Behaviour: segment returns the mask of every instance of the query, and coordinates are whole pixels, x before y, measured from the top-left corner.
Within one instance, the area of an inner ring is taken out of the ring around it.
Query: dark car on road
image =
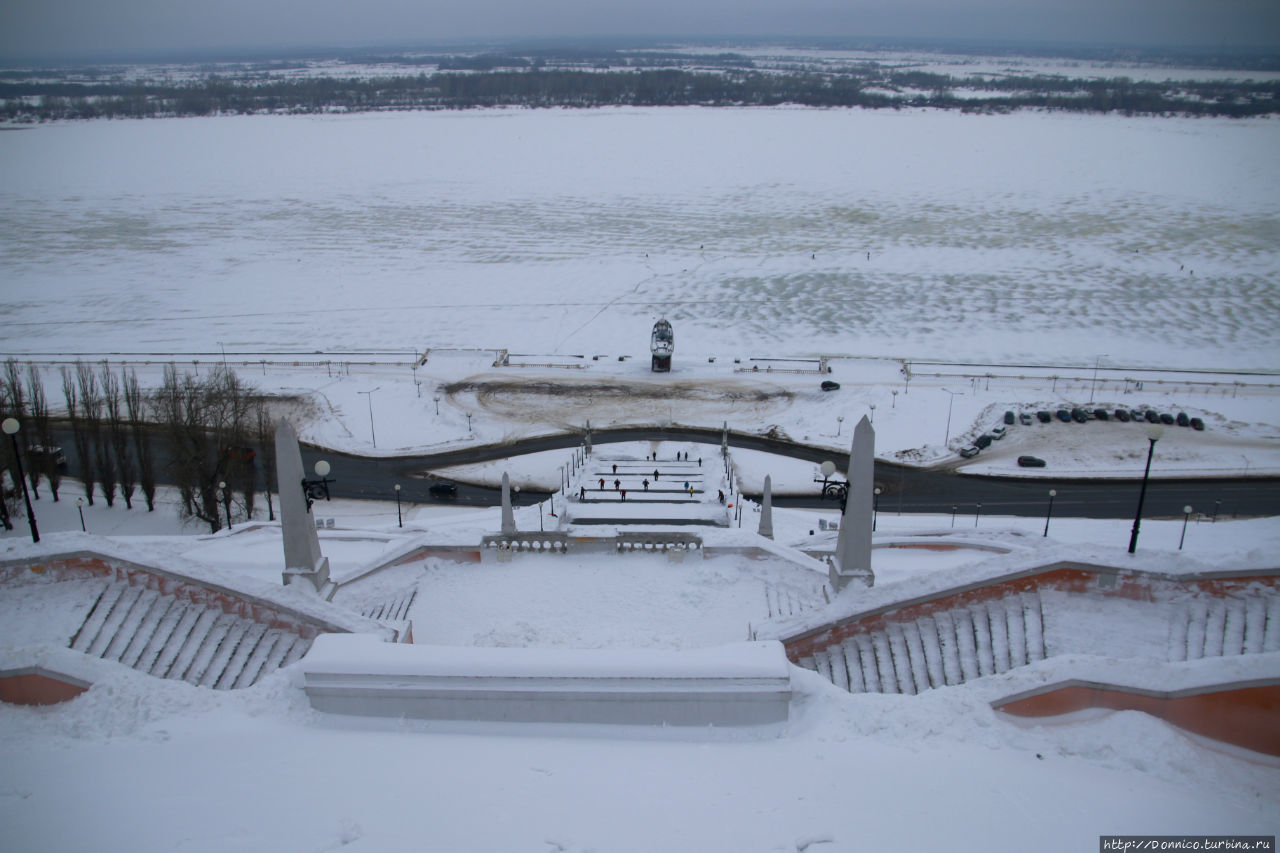
[[[439,481],[432,484],[429,488],[429,492],[434,498],[444,500],[452,500],[457,498],[458,494],[458,488],[455,483],[448,481]]]
[[[832,391],[837,390],[841,387],[839,383],[831,380],[824,380],[820,385],[822,391]]]
[[[1039,410],[1036,416],[1041,423],[1050,423],[1052,419],[1052,414],[1046,410]]]
[[[1129,412],[1123,409],[1117,409],[1115,412],[1115,420],[1126,423],[1130,421],[1130,416]]]
[[[1160,422],[1165,425],[1175,425],[1175,419],[1173,415],[1168,413],[1160,413],[1159,418]]]
[[[1180,412],[1176,417],[1177,426],[1186,427],[1190,425],[1190,417],[1184,412]]]
[[[1018,456],[1017,462],[1020,467],[1045,467],[1046,464],[1044,460],[1038,457],[1028,455]]]
[[[1088,416],[1084,410],[1078,407],[1072,409],[1070,413],[1071,418],[1075,421],[1082,424],[1088,422]]]
[[[988,434],[984,434],[979,436],[975,439],[974,444],[980,449],[986,449],[992,442],[994,440],[992,436]]]
[[[1003,418],[1006,425],[1013,425],[1015,422],[1015,417],[1014,412],[1010,411],[1006,411]]]
[[[1071,413],[1065,409],[1058,409],[1055,414],[1059,420],[1065,423],[1071,423]]]
[[[1147,410],[1143,413],[1145,418],[1148,423],[1157,424],[1160,422],[1160,417],[1158,413],[1153,410]]]
[[[1104,421],[1109,420],[1109,413],[1106,409],[1100,408],[1094,409],[1094,416],[1097,420]]]
[[[1197,431],[1202,431],[1205,429],[1205,425],[1202,419],[1198,417],[1192,417],[1190,420],[1190,426]]]

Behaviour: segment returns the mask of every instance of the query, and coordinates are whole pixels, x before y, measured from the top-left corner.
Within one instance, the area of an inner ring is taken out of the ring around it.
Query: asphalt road
[[[983,514],[1044,516],[1048,509],[1050,489],[1057,491],[1053,504],[1054,517],[1130,518],[1136,509],[1140,480],[1073,480],[983,477],[876,462],[875,481],[881,489],[880,512]],[[394,499],[393,485],[401,484],[401,498],[410,503],[440,502],[429,493],[435,470],[549,450],[574,448],[583,442],[580,434],[559,434],[504,444],[423,455],[383,458],[363,457],[303,446],[304,468],[309,472],[320,457],[331,462],[332,497],[386,500]],[[1148,487],[1143,517],[1180,517],[1188,504],[1197,512],[1222,517],[1280,515],[1280,479],[1276,478],[1151,480]],[[594,430],[593,444],[655,440],[684,440],[719,445],[721,434],[717,429],[669,428]],[[729,445],[818,463],[833,456],[830,450],[760,436],[730,433]],[[492,507],[500,501],[498,489],[458,482],[459,494],[454,504]],[[774,505],[790,507],[833,506],[821,500],[817,484],[810,495],[774,495]],[[58,436],[68,460],[68,476],[76,476],[79,466],[68,430]],[[547,492],[526,491],[517,496],[520,505],[546,500]],[[157,448],[162,483],[164,450]]]

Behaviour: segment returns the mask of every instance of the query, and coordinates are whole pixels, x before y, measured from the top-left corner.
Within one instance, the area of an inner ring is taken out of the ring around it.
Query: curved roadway
[[[944,513],[973,514],[981,504],[981,513],[1042,517],[1048,509],[1048,490],[1055,489],[1053,515],[1100,518],[1130,518],[1136,507],[1140,480],[1067,480],[1048,478],[1006,478],[956,474],[945,470],[917,468],[877,460],[874,477],[882,490],[879,509],[883,512]],[[390,486],[399,481],[404,499],[416,502],[430,501],[431,471],[542,451],[574,448],[582,443],[583,435],[567,433],[435,454],[385,458],[362,457],[305,447],[303,459],[308,469],[322,455],[333,464],[334,496],[387,500],[394,496]],[[1280,516],[1280,482],[1277,478],[1223,479],[1154,479],[1149,483],[1143,516],[1181,516],[1186,504],[1207,515]],[[694,441],[718,446],[721,436],[720,429],[678,428],[624,428],[592,431],[593,444],[657,440]],[[762,436],[729,432],[729,445],[817,463],[833,457],[832,450]],[[495,505],[498,499],[497,489],[459,483],[458,504]],[[819,500],[817,485],[811,495],[774,495],[775,505],[803,507],[832,506]],[[527,491],[519,495],[522,505],[545,499],[548,493]]]

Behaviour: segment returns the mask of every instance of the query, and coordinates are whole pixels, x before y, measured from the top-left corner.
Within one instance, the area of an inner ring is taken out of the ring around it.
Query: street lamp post
[[[376,450],[376,435],[374,427],[374,421],[371,401],[373,393],[380,390],[380,385],[369,391],[359,391],[358,394],[363,394],[367,396],[369,409],[371,428],[371,437],[372,445]]]
[[[77,498],[76,503],[82,528],[82,532],[87,532],[83,514],[83,505],[84,503],[83,498]]]
[[[21,484],[29,525],[33,543],[38,543],[40,539],[37,525],[30,499],[25,476],[22,466],[21,456],[16,435],[20,428],[19,422],[14,418],[5,418],[0,426],[6,434],[10,436],[12,443],[15,462],[17,469],[17,478]]]
[[[1047,509],[1045,526],[1043,536],[1047,538],[1048,529],[1053,507],[1054,498],[1056,497],[1056,490],[1050,489],[1048,493],[1049,499],[1048,509]]]
[[[316,462],[314,466],[315,473],[319,476],[319,480],[312,480],[304,477],[301,481],[301,486],[306,504],[307,511],[310,512],[314,501],[322,497],[327,501],[330,500],[329,484],[337,481],[327,478],[332,468],[327,461],[322,459]]]
[[[891,389],[892,398],[892,402],[891,407],[896,409],[896,397],[899,392],[895,389]]]
[[[1181,534],[1179,545],[1179,550],[1182,550],[1185,539],[1187,524],[1190,515],[1193,510],[1192,506],[1186,505],[1184,508],[1184,523]]]
[[[225,511],[227,527],[230,530],[232,526],[230,510],[231,498],[231,494],[225,481],[220,481],[218,485],[221,492],[221,496]]]
[[[473,414],[470,410],[465,413],[467,420],[469,434],[471,431],[471,421]]]
[[[1158,424],[1148,425],[1147,432],[1149,443],[1149,449],[1132,530],[1128,550],[1130,554],[1136,553],[1136,545],[1139,533],[1141,517],[1149,478],[1149,474],[1155,445],[1163,433],[1163,428]]]
[[[438,417],[439,413],[439,403],[441,398],[438,394],[433,396],[433,400],[435,404],[435,413]]]
[[[1098,356],[1095,362],[1095,367],[1093,373],[1089,402],[1092,403],[1094,399],[1094,391],[1096,386],[1097,376],[1101,358],[1106,356],[1108,354],[1103,354]]]
[[[401,488],[400,484],[395,484],[394,488],[397,506],[397,510],[398,526],[402,528],[403,526],[401,508]]]
[[[882,489],[878,486],[873,489],[873,532],[875,532],[878,521],[878,502]]]
[[[830,499],[839,501],[842,515],[844,511],[848,494],[848,482],[833,482],[828,479],[836,472],[836,465],[829,460],[823,462],[819,468],[824,478],[820,481],[815,479],[814,482],[820,482],[822,486],[821,495],[822,499]],[[730,479],[731,489],[732,494],[732,479]]]
[[[940,389],[949,394],[948,414],[946,424],[946,430],[944,440],[944,448],[949,442],[949,430],[952,410],[952,406],[955,396],[964,392],[954,392],[947,389]]]
[[[870,414],[870,423],[874,424],[874,413],[876,408],[876,404],[869,404]]]
[[[837,433],[837,437],[839,437],[841,433],[842,425],[844,419],[844,415],[838,415],[836,419],[837,419],[838,425]]]
[[[975,511],[975,523],[974,525],[976,529],[978,526],[982,505],[981,503],[977,503]]]

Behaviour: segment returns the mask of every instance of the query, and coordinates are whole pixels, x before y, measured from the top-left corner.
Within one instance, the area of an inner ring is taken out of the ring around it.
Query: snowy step
[[[235,686],[251,656],[266,630],[266,626],[259,623],[248,623],[238,639],[234,653],[229,657],[216,682],[212,685],[217,689],[229,689]]]
[[[99,633],[116,603],[127,588],[124,584],[110,583],[98,597],[92,609],[73,638],[70,647],[76,650],[87,653],[97,638]]]
[[[224,612],[215,616],[214,621],[197,650],[187,671],[182,676],[183,680],[196,685],[200,685],[205,674],[235,622],[235,618]]]
[[[138,593],[128,611],[113,633],[112,637],[101,655],[102,659],[119,661],[132,642],[160,595],[158,591],[138,587]]]
[[[165,616],[175,602],[171,597],[161,595],[157,590],[154,594],[146,613],[135,630],[129,644],[119,658],[119,662],[134,668],[148,647]]]
[[[193,623],[189,625],[185,635],[175,632],[175,640],[180,641],[173,644],[179,649],[164,673],[162,677],[180,680],[184,677],[205,638],[217,620],[217,613],[208,609],[201,609]]]

